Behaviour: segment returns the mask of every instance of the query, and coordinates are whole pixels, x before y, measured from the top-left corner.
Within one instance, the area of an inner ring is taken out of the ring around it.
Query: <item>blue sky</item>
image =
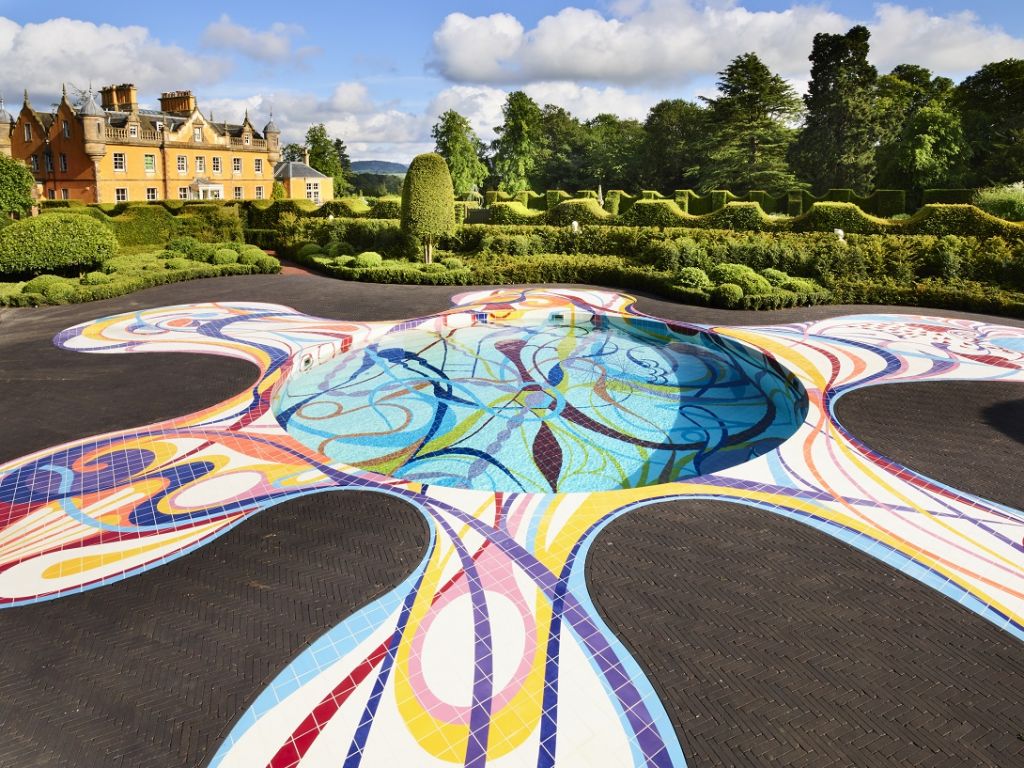
[[[449,4],[395,0],[387,2],[182,4],[126,2],[81,3],[56,0],[29,5],[1,0],[0,5],[0,90],[16,107],[22,88],[29,87],[37,108],[52,103],[63,79],[79,86],[135,81],[143,101],[153,104],[160,90],[192,88],[203,110],[221,119],[237,120],[246,108],[260,126],[272,107],[287,139],[299,139],[309,123],[323,121],[349,144],[353,158],[405,160],[431,147],[429,128],[442,110],[454,107],[468,116],[483,138],[490,138],[506,92],[524,87],[537,101],[559,103],[585,118],[605,110],[641,119],[658,99],[713,94],[715,74],[735,55],[752,49],[800,90],[806,82],[811,39],[816,31],[840,32],[857,22],[872,28],[872,58],[883,72],[902,62],[919,63],[959,80],[988,61],[1024,56],[1024,4],[981,0],[894,0],[880,4],[843,0],[614,0],[576,3],[533,0],[484,0]]]

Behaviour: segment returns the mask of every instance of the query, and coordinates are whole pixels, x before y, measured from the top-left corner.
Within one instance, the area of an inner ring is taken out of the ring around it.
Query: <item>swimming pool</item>
[[[416,327],[391,333],[361,348],[353,349],[309,371],[294,373],[276,393],[272,406],[277,419],[294,438],[328,458],[390,476],[428,484],[489,491],[560,493],[619,489],[662,483],[712,472],[746,461],[775,448],[795,431],[807,413],[806,393],[797,381],[767,356],[713,333],[639,318],[595,315],[590,320],[566,322],[558,316],[528,323],[485,321],[454,328]]]

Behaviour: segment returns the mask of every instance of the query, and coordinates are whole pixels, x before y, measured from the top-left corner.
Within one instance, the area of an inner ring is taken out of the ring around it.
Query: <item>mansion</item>
[[[20,113],[15,118],[0,107],[0,151],[26,162],[36,180],[37,198],[55,200],[73,200],[89,203],[111,203],[173,199],[270,199],[277,170],[288,177],[281,179],[289,193],[319,202],[332,199],[332,180],[304,164],[281,164],[280,132],[271,120],[258,132],[246,114],[240,124],[216,122],[200,113],[191,90],[162,93],[159,110],[139,108],[135,85],[125,84],[102,88],[100,105],[90,92],[79,107],[71,104],[65,90],[54,112],[39,112],[31,105],[27,91]],[[301,166],[301,177],[296,175],[296,165]]]

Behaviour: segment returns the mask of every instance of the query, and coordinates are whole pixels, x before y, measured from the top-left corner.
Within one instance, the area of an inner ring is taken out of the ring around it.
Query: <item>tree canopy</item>
[[[462,197],[476,191],[488,176],[489,170],[480,158],[483,146],[466,117],[453,110],[448,110],[441,115],[438,122],[432,127],[432,136],[435,140],[436,152],[444,158],[450,171],[455,195]]]
[[[402,231],[423,242],[425,262],[431,263],[434,243],[441,236],[455,228],[454,193],[451,174],[443,157],[435,152],[417,155],[410,164],[403,186],[401,210],[401,223]]]
[[[35,182],[33,177],[27,166],[22,162],[0,153],[0,214],[7,216],[14,214],[24,214],[30,210],[33,203],[32,192]]]

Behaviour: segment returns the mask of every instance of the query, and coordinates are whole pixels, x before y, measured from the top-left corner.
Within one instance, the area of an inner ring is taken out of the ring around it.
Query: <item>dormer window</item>
[[[198,142],[202,142],[203,138],[203,132],[201,127],[197,126],[194,129],[194,141]]]
[[[249,146],[251,137],[250,134],[247,133],[243,135],[244,144]]]
[[[70,123],[66,120],[62,120],[62,132],[64,138],[70,138]]]
[[[32,140],[32,129],[31,124],[25,122],[24,127],[24,140],[27,142]]]
[[[138,138],[138,124],[131,124],[129,127],[129,136],[133,138]]]
[[[164,123],[161,121],[157,121],[156,124],[156,129],[158,132],[162,132],[164,128]]]

